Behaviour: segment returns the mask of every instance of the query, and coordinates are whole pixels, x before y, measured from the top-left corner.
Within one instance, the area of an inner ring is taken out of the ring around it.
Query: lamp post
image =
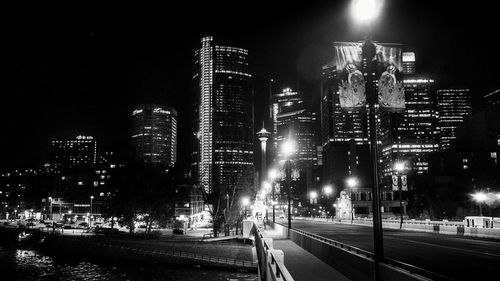
[[[268,175],[268,177],[271,182],[271,193],[272,199],[271,203],[272,205],[273,223],[275,223],[275,187],[274,180],[277,178],[278,174],[277,170],[273,168],[274,169],[269,170]]]
[[[50,202],[50,218],[52,222],[53,220],[52,202],[53,201],[52,197],[48,197],[48,198]]]
[[[405,168],[405,163],[403,162],[396,162],[394,165],[394,169],[396,172],[397,179],[398,185],[399,196],[400,210],[400,229],[402,229],[403,221],[403,214],[402,195],[402,186],[401,175],[403,172]]]
[[[310,201],[311,199],[311,204],[315,204],[317,202],[316,200],[318,196],[317,192],[316,191],[312,191],[309,193]],[[314,214],[313,212],[313,216],[314,218]]]
[[[353,193],[354,189],[358,186],[358,181],[355,177],[351,177],[346,180],[346,183],[348,187],[350,192],[351,208],[351,224],[353,223],[354,215],[354,209],[353,204],[354,206],[353,199]]]
[[[247,197],[243,197],[241,200],[241,202],[244,208],[244,219],[248,218],[247,217],[247,207],[249,204],[249,198]]]
[[[327,211],[329,198],[330,194],[332,194],[333,190],[333,187],[330,185],[326,185],[328,186],[323,187],[323,192],[326,196],[325,209],[325,215]],[[327,218],[328,220],[328,217]]]
[[[281,149],[283,156],[285,159],[285,165],[286,179],[285,181],[287,186],[288,212],[288,228],[291,229],[291,162],[290,158],[293,153],[294,153],[295,149],[295,145],[293,141],[289,139],[284,141],[283,141]]]
[[[482,203],[487,200],[487,195],[483,192],[478,192],[472,195],[474,200],[477,202],[478,202],[479,210],[479,216],[483,217],[482,210]]]
[[[91,216],[93,212],[92,208],[92,204],[94,197],[95,196],[90,196],[90,212]],[[90,228],[92,225],[92,221],[90,221]]]
[[[378,169],[377,156],[378,154],[376,130],[375,105],[378,94],[373,91],[374,79],[373,75],[376,71],[376,66],[373,60],[376,53],[376,48],[367,35],[362,47],[362,58],[365,65],[366,81],[366,93],[368,101],[369,115],[370,147],[372,167],[373,201],[373,220],[374,242],[374,280],[378,280],[378,265],[383,259],[383,240],[380,201],[380,192],[378,184]],[[353,17],[357,22],[365,25],[368,32],[370,23],[377,17],[381,7],[380,1],[374,0],[353,0],[351,7]]]

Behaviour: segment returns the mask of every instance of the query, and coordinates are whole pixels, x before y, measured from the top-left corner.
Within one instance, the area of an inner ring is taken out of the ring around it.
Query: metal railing
[[[82,244],[91,245],[99,247],[105,247],[126,250],[137,253],[148,255],[156,255],[172,257],[177,257],[186,258],[208,262],[234,266],[247,268],[248,269],[257,267],[255,263],[251,261],[234,259],[234,258],[218,256],[208,255],[183,251],[172,249],[173,250],[150,249],[139,247],[134,247],[123,245],[116,244],[111,242],[99,241],[92,241],[89,239],[84,240],[73,237],[66,237]]]
[[[271,267],[269,269],[271,273],[270,276],[273,281],[281,280],[286,281],[293,281],[294,279],[283,264],[279,262],[274,254],[271,250],[271,247],[265,242],[264,238],[257,225],[255,223],[252,230],[254,234],[260,272],[261,276],[260,280],[269,281],[267,277],[267,267]],[[271,257],[269,262],[268,257]]]

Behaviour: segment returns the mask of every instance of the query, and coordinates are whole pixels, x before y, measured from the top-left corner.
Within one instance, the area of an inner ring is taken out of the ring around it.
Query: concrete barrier
[[[458,222],[438,221],[432,221],[428,220],[424,221],[409,220],[405,220],[402,225],[401,229],[411,231],[417,231],[433,233],[437,233],[445,235],[454,235],[475,237],[500,239],[500,228],[465,227],[464,227],[463,223]],[[340,220],[336,219],[332,221],[333,223],[348,224],[371,226],[373,225],[372,219],[362,218],[364,219],[344,220]],[[400,229],[400,222],[397,220],[383,220],[383,228],[390,229]],[[325,219],[295,217],[295,219],[312,220],[326,222]]]
[[[292,229],[290,232],[290,240],[291,240],[298,245],[337,270],[348,278],[355,281],[359,280],[361,281],[370,280],[374,264],[371,259],[332,245],[320,240],[301,233]]]

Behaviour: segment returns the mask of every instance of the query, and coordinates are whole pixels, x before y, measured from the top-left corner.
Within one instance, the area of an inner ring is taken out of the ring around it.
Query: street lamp
[[[378,280],[378,265],[383,259],[383,240],[381,214],[380,201],[380,192],[378,184],[378,167],[377,158],[378,154],[377,141],[377,135],[375,109],[375,105],[378,95],[373,88],[375,78],[373,74],[376,72],[376,64],[374,60],[376,53],[376,46],[370,41],[369,36],[366,36],[362,48],[362,58],[365,64],[366,82],[366,93],[368,102],[369,116],[370,151],[372,166],[373,201],[373,220],[374,242],[374,280]],[[381,9],[382,4],[380,0],[353,0],[351,9],[354,20],[369,27],[370,23],[377,17]]]
[[[241,200],[241,202],[244,207],[244,216],[245,220],[247,216],[247,206],[249,205],[249,201],[250,202],[248,197],[243,197]]]
[[[333,192],[333,187],[330,185],[325,185],[327,186],[323,187],[323,192],[326,196],[325,207],[325,214],[327,217],[327,221],[328,219],[327,213],[329,197]]]
[[[93,212],[92,207],[92,201],[93,203],[94,196],[90,196],[90,214],[94,213]],[[90,221],[90,228],[92,225],[92,221]]]
[[[53,220],[53,212],[52,205],[53,199],[52,197],[48,197],[48,198],[50,202],[50,218],[52,222]]]
[[[277,169],[273,168],[271,169],[270,169],[268,173],[268,177],[271,182],[272,192],[272,201],[271,201],[273,213],[273,223],[275,223],[275,187],[274,180],[278,177],[278,173]]]
[[[346,183],[348,187],[350,192],[351,208],[351,224],[353,223],[354,215],[354,211],[353,204],[354,206],[353,197],[353,193],[354,189],[358,186],[358,182],[357,178],[353,177],[351,177],[346,180]]]
[[[400,229],[402,229],[403,221],[403,214],[402,195],[402,186],[401,175],[405,169],[405,163],[401,161],[399,161],[394,164],[394,170],[396,171],[397,181],[398,184],[397,184],[399,192],[400,212]]]
[[[283,156],[285,160],[286,182],[288,192],[287,196],[288,202],[288,228],[291,229],[291,162],[290,158],[295,151],[295,143],[291,140],[289,139],[282,142],[281,151]]]
[[[482,203],[487,200],[487,195],[483,192],[478,192],[472,195],[474,200],[477,202],[478,202],[479,208],[480,216],[482,216]]]

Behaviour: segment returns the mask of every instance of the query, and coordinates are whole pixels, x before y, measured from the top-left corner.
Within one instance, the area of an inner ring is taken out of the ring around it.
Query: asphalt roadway
[[[473,238],[459,236],[410,231],[403,231],[391,229],[384,229],[384,251],[385,257],[406,263],[458,280],[500,280],[500,240]],[[327,222],[292,220],[292,228],[300,229],[368,251],[373,252],[373,228],[369,226],[338,224]],[[286,224],[286,220],[279,220],[280,223]]]

